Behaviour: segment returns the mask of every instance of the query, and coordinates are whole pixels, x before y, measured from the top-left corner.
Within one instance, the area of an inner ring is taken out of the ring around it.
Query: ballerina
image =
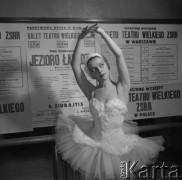
[[[58,117],[56,129],[57,134],[56,138],[57,148],[58,152],[62,155],[63,159],[68,161],[75,170],[79,170],[85,179],[100,180],[114,180],[121,179],[120,174],[121,176],[120,162],[137,162],[136,168],[139,169],[143,165],[149,164],[154,162],[159,152],[164,150],[162,137],[142,138],[133,132],[138,129],[129,123],[125,123],[126,121],[128,99],[128,95],[130,88],[130,81],[129,74],[123,55],[122,51],[112,39],[107,34],[104,30],[96,25],[94,25],[85,27],[79,36],[76,44],[71,65],[78,85],[89,101],[89,106],[92,117],[92,122],[80,117],[65,116],[61,113]],[[87,79],[85,74],[81,67],[80,50],[82,41],[88,33],[95,33],[100,35],[106,43],[116,58],[116,64],[118,72],[118,78],[117,82],[112,81],[110,77],[110,66],[106,58],[102,55],[98,53],[90,53],[85,64],[85,71],[94,79],[99,83],[95,86]]]

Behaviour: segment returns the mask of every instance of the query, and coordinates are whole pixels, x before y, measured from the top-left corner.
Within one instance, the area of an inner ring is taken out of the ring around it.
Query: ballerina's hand
[[[83,29],[80,35],[79,36],[80,39],[83,39],[87,34],[91,33],[95,33],[98,27],[97,24],[95,24],[91,26],[87,26],[84,28]]]
[[[98,27],[97,23],[93,24],[95,25],[89,26],[89,29],[88,29],[90,33],[95,33],[97,31]]]
[[[83,39],[89,32],[88,30],[88,26],[87,26],[84,28],[83,29],[80,35],[79,34],[79,39]]]

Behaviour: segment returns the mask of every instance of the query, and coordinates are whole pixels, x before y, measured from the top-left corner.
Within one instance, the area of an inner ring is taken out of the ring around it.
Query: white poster
[[[32,120],[31,105],[28,91],[27,72],[26,50],[25,45],[26,45],[25,40],[25,24],[0,24],[0,133],[4,134],[5,133],[19,132],[28,131],[32,130]]]
[[[55,120],[57,115],[61,110],[68,114],[83,116],[90,116],[88,101],[83,94],[77,84],[70,64],[72,60],[72,56],[78,36],[84,26],[92,25],[89,23],[28,23],[2,23],[0,26],[0,85],[0,133],[19,132],[32,130],[33,127],[42,127],[55,125]],[[123,51],[124,57],[129,70],[131,82],[131,89],[129,95],[129,113],[135,119],[143,119],[182,115],[181,107],[182,103],[181,93],[182,79],[182,73],[181,69],[182,65],[182,25],[178,24],[127,24],[102,23],[97,24],[104,29],[107,33],[118,45]],[[117,70],[114,57],[108,47],[100,36],[89,35],[82,43],[81,61],[83,66],[89,52],[99,52],[106,56],[111,66],[111,78],[116,81],[117,79]],[[96,84],[95,80],[88,79],[94,84]]]
[[[33,116],[34,126],[50,126],[54,125],[57,113],[61,111],[65,113],[82,116],[90,116],[88,102],[83,94],[77,84],[70,64],[72,60],[72,56],[78,36],[85,24],[28,24],[26,37],[27,47],[28,75]],[[83,42],[83,53],[81,57],[83,63],[88,53],[95,51],[95,46],[93,37],[88,37],[87,44]]]
[[[182,99],[181,95],[182,91],[182,73],[181,69],[182,65],[182,29],[181,25],[168,25],[132,24],[119,24],[115,25],[111,24],[99,24],[107,33],[119,46],[122,50],[129,71],[131,83],[131,90],[129,94],[129,114],[135,119],[140,119],[173,116],[178,116],[182,114],[180,107],[182,106]],[[97,50],[107,57],[111,65],[112,79],[117,81],[117,70],[114,57],[112,53],[102,39],[97,35]]]

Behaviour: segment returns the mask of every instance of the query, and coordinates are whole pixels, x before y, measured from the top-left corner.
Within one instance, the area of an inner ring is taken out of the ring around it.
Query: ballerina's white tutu
[[[160,150],[161,151],[165,149],[162,145],[163,141],[163,137],[142,138],[134,133],[138,129],[133,124],[127,123],[132,121],[126,121],[125,116],[127,112],[127,108],[123,102],[118,99],[114,99],[105,104],[101,102],[94,98],[92,98],[89,103],[92,119],[72,116],[65,116],[60,114],[58,118],[56,131],[57,131],[56,141],[57,145],[57,149],[59,153],[61,153],[63,159],[68,161],[75,170],[79,170],[85,177],[87,179],[93,179],[104,180],[111,179],[115,180],[120,179],[120,172],[121,174],[120,163],[121,161],[132,162],[138,162],[137,167],[138,169],[143,165],[149,164],[154,162]]]

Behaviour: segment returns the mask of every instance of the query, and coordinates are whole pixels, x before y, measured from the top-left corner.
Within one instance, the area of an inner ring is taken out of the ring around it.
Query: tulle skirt
[[[148,138],[143,138],[137,135],[137,128],[135,124],[130,121],[124,122],[122,127],[120,127],[107,131],[106,133],[98,132],[94,127],[92,119],[88,118],[75,117],[71,116],[59,116],[57,121],[56,132],[56,140],[57,148],[58,152],[62,155],[62,158],[70,163],[74,170],[78,170],[86,179],[93,180],[97,179],[98,180],[117,180],[121,179],[121,166],[122,162],[137,162],[136,167],[134,168],[138,169],[142,166],[148,164],[154,163],[158,155],[159,151],[164,150],[163,143],[163,139],[161,136],[157,136]]]

